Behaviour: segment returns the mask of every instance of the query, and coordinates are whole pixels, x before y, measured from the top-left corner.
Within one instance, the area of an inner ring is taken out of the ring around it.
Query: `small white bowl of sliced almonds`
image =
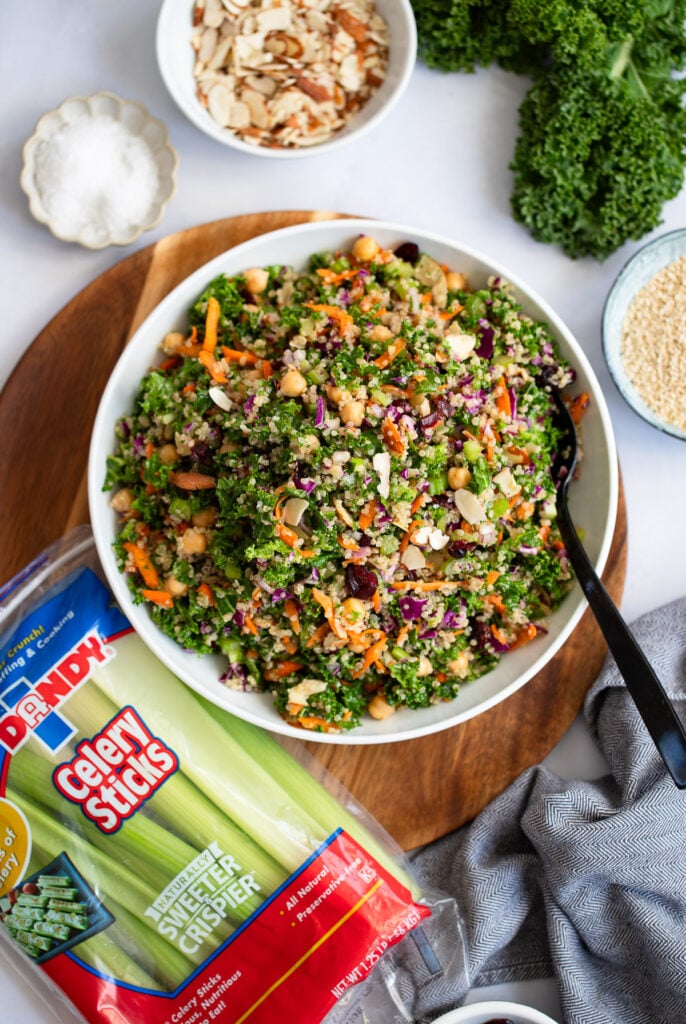
[[[371,130],[396,105],[407,85],[416,59],[416,28],[410,0],[327,0],[312,7],[285,0],[277,4],[266,0],[163,0],[157,27],[157,57],[161,75],[173,99],[193,124],[220,143],[256,155],[281,158],[296,158],[331,150]]]

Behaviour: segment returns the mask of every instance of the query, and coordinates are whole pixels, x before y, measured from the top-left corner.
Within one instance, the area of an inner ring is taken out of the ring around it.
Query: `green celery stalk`
[[[101,973],[118,981],[145,989],[159,989],[159,983],[138,963],[133,960],[107,933],[103,932],[93,936],[75,946],[73,953],[86,964]]]
[[[7,796],[21,808],[30,823],[32,835],[38,845],[53,857],[63,850],[79,862],[79,868],[92,885],[106,895],[106,901],[126,895],[128,910],[146,930],[141,933],[141,942],[146,941],[146,933],[157,933],[150,918],[146,916],[146,910],[154,901],[158,893],[114,858],[102,853],[81,836],[72,832],[39,806],[35,804],[8,785]],[[177,971],[183,972],[183,976],[187,976],[204,960],[204,953],[187,957],[170,942],[164,939],[164,955],[173,975]]]
[[[185,775],[182,767],[162,785],[148,801],[149,808],[166,826],[200,852],[215,841],[225,854],[230,852],[243,869],[253,871],[255,880],[266,898],[284,882],[289,873],[240,829],[199,789]],[[95,736],[115,715],[117,708],[101,690],[94,686],[87,686],[70,700],[68,710],[70,719],[83,735]],[[240,917],[242,921],[255,908],[244,905],[245,911]]]
[[[329,835],[339,828],[343,828],[392,875],[402,881],[416,898],[419,894],[419,887],[403,867],[400,859],[403,855],[399,848],[396,859],[378,840],[364,821],[355,816],[318,781],[311,775],[309,771],[281,746],[275,738],[263,732],[250,723],[229,714],[203,698],[198,698],[204,709],[246,753],[260,762],[294,799],[300,801],[317,821],[324,832]]]
[[[134,633],[118,639],[117,658],[107,666],[96,668],[92,678],[108,697],[120,706],[131,704],[145,721],[149,729],[174,748],[189,777],[228,816],[289,873],[297,869],[327,836],[316,820],[299,805],[257,761],[251,757],[206,713],[192,693],[160,663]]]

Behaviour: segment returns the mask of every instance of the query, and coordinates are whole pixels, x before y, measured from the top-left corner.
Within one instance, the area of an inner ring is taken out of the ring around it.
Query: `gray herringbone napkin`
[[[468,826],[416,852],[412,862],[421,882],[453,894],[463,915],[472,986],[555,975],[567,1024],[686,1024],[686,791],[679,791],[670,780],[612,660],[608,659],[585,702],[585,715],[610,766],[610,774],[594,782],[563,781],[542,766],[527,770]],[[639,641],[681,713],[686,715],[686,598],[641,617],[633,628]],[[427,980],[417,993],[415,1019],[427,1020],[463,999],[464,991],[452,991],[444,979]]]

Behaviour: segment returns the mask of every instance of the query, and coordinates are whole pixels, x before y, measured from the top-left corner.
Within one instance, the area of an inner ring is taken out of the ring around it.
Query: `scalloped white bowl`
[[[191,45],[193,0],[163,0],[158,19],[156,39],[157,61],[162,78],[170,94],[183,114],[200,130],[223,145],[257,156],[278,159],[294,159],[322,154],[346,144],[374,129],[393,109],[406,89],[415,64],[417,45],[416,25],[410,0],[376,0],[376,10],[387,22],[389,33],[388,66],[384,81],[352,120],[329,139],[314,146],[276,149],[252,145],[243,141],[232,131],[219,125],[198,100],[193,72],[195,58]]]
[[[349,247],[360,232],[372,235],[386,248],[411,239],[441,262],[466,273],[474,287],[479,287],[494,272],[512,283],[527,314],[547,321],[558,341],[560,349],[577,371],[576,389],[591,394],[591,403],[583,422],[585,456],[580,477],[570,490],[570,503],[575,522],[584,529],[584,544],[597,571],[602,572],[611,546],[617,509],[618,475],[615,443],[607,407],[597,380],[583,350],[559,317],[530,287],[490,257],[438,235],[399,224],[372,220],[351,219],[309,223],[259,236],[220,255],[190,275],[161,302],[138,329],[116,365],[101,400],[92,435],[88,471],[89,504],[96,545],[110,585],[123,610],[144,641],[169,668],[199,693],[240,717],[277,733],[317,742],[348,745],[400,741],[433,733],[467,720],[507,698],[541,670],[567,640],[587,606],[578,584],[547,622],[548,635],[505,655],[493,671],[463,686],[455,700],[419,710],[403,709],[384,721],[367,720],[353,731],[336,735],[305,732],[287,725],[274,708],[270,694],[240,693],[227,689],[218,679],[225,667],[219,657],[186,652],[155,626],[145,607],[133,603],[126,581],[117,568],[112,548],[118,520],[109,503],[110,494],[102,490],[107,458],[115,449],[115,423],[131,409],[140,380],[157,360],[159,344],[168,331],[187,328],[187,311],[212,278],[220,273],[235,274],[252,266],[285,263],[302,269],[313,252]]]
[[[34,131],[23,147],[23,166],[20,178],[21,187],[27,195],[31,212],[35,219],[47,226],[55,237],[68,242],[75,242],[89,249],[101,249],[111,245],[128,245],[137,239],[143,232],[156,226],[161,220],[167,205],[175,193],[178,155],[170,144],[167,128],[163,122],[151,116],[147,109],[138,101],[122,99],[112,92],[100,92],[90,96],[75,96],[64,101],[58,108],[43,115],[38,122]],[[91,222],[86,224],[79,230],[72,230],[56,220],[46,204],[36,181],[36,164],[38,155],[62,127],[76,122],[84,123],[84,119],[108,115],[146,145],[157,169],[158,181],[157,190],[142,221],[132,222],[109,233],[103,231],[102,226]]]

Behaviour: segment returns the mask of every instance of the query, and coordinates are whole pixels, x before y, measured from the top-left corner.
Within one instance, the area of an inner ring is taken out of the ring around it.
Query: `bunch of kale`
[[[519,134],[511,167],[513,174],[512,210],[516,219],[526,225],[538,241],[559,244],[571,258],[590,255],[602,260],[630,239],[638,239],[661,223],[662,206],[681,191],[686,163],[686,114],[683,103],[686,80],[677,75],[686,67],[686,0],[538,0],[412,0],[416,15],[421,57],[428,66],[447,71],[471,71],[495,62],[507,70],[529,75],[534,81],[519,110]]]

